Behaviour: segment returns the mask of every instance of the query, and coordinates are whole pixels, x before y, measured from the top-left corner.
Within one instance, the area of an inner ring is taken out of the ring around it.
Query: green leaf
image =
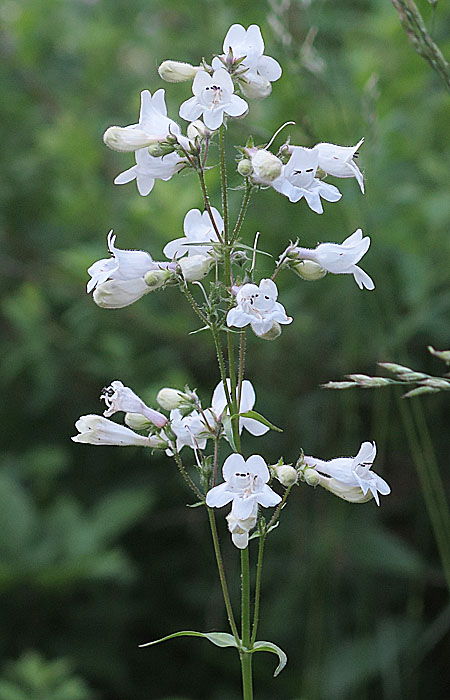
[[[267,252],[257,249],[255,250],[254,248],[244,244],[240,243],[234,245],[235,249],[236,248],[247,250],[252,252],[252,253],[256,252],[256,253],[265,255],[272,258],[274,256]]]
[[[188,636],[192,636],[205,638],[213,644],[219,647],[231,647],[240,648],[232,634],[219,632],[203,633],[195,631],[179,631],[181,632],[174,633],[157,640],[139,645],[140,649],[141,648],[157,644],[177,637]]]
[[[238,452],[235,444],[233,435],[231,417],[226,414],[222,419],[222,424],[224,429],[225,435],[232,448],[234,452]]]
[[[251,418],[259,422],[273,430],[280,432],[283,432],[283,430],[273,424],[269,421],[263,416],[255,411],[251,410],[244,413],[239,413],[240,417],[247,418]]]
[[[265,651],[273,653],[277,655],[279,659],[279,663],[277,667],[274,672],[274,677],[278,676],[287,664],[287,656],[285,652],[279,647],[273,643],[269,642],[262,641],[260,642],[255,642],[252,649],[247,652],[252,653],[259,651]]]

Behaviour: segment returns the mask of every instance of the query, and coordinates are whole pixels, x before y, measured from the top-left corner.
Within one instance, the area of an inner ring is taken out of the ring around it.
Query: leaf
[[[236,248],[247,250],[253,253],[255,252],[261,254],[265,255],[269,257],[273,258],[273,255],[264,251],[262,251],[258,249],[255,250],[255,248],[240,243],[233,246]]]
[[[225,435],[232,448],[234,452],[238,452],[235,444],[233,435],[231,417],[226,414],[222,419],[222,424],[224,429]]]
[[[205,638],[213,644],[219,647],[234,647],[238,649],[240,648],[232,634],[219,632],[203,633],[195,631],[179,631],[181,632],[174,633],[157,640],[139,645],[140,649],[141,648],[157,644],[177,637],[186,636],[192,636]]]
[[[247,652],[252,653],[259,651],[265,651],[277,654],[279,659],[279,663],[277,667],[274,672],[274,677],[278,676],[287,664],[287,656],[285,652],[279,647],[273,643],[269,642],[262,641],[260,642],[255,642],[252,649]]]
[[[247,418],[251,418],[259,422],[273,430],[280,432],[283,432],[283,430],[273,424],[269,421],[263,416],[255,411],[251,410],[243,413],[239,413],[240,417]]]

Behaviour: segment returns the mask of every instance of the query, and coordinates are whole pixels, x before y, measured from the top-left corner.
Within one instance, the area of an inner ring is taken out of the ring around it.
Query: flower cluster
[[[322,142],[311,145],[292,145],[289,137],[275,152],[270,150],[283,125],[268,143],[256,145],[249,134],[245,146],[238,146],[237,184],[244,194],[239,214],[233,222],[228,207],[224,140],[226,128],[234,119],[242,119],[251,108],[251,100],[266,98],[283,72],[276,59],[266,55],[260,27],[235,24],[226,33],[221,53],[196,65],[166,59],[159,67],[159,76],[169,83],[192,81],[192,95],[179,106],[178,117],[188,122],[185,134],[178,122],[168,116],[164,89],[142,91],[138,122],[127,126],[109,126],[103,140],[113,151],[134,153],[135,163],[115,177],[115,184],[122,185],[135,180],[141,196],[150,195],[157,180],[167,181],[185,169],[198,177],[203,197],[203,208],[192,208],[184,215],[182,234],[164,243],[161,260],[155,260],[148,251],[116,248],[116,237],[111,230],[106,240],[110,257],[96,261],[90,267],[87,288],[99,306],[112,309],[124,308],[153,291],[177,286],[201,321],[201,331],[210,329],[215,342],[221,378],[208,403],[202,403],[195,390],[164,387],[155,398],[160,410],[147,405],[134,391],[117,379],[100,394],[107,407],[103,415],[83,415],[76,423],[74,441],[99,445],[142,446],[165,451],[175,462],[201,503],[213,509],[232,503],[227,519],[233,543],[240,549],[247,548],[250,530],[258,526],[258,536],[265,537],[282,510],[278,507],[267,526],[258,509],[279,506],[283,498],[270,487],[274,478],[285,488],[283,504],[294,484],[320,485],[346,501],[361,502],[390,493],[388,484],[371,470],[376,453],[375,443],[363,442],[357,456],[326,461],[301,455],[294,466],[280,461],[269,467],[261,455],[243,456],[240,443],[243,430],[258,438],[276,427],[255,410],[256,394],[251,382],[245,378],[245,334],[248,326],[259,339],[274,340],[281,334],[281,327],[294,321],[278,298],[277,275],[286,268],[307,281],[322,279],[327,273],[352,275],[360,289],[374,290],[372,278],[358,265],[369,248],[371,238],[358,229],[341,243],[323,242],[310,249],[292,241],[279,258],[272,273],[257,274],[259,232],[252,246],[244,241],[244,218],[251,196],[271,188],[295,204],[303,200],[313,213],[323,214],[324,202],[337,203],[343,194],[329,179],[355,179],[364,195],[364,176],[356,162],[363,138],[351,147]],[[208,193],[206,177],[213,150],[209,145],[218,137],[222,209],[214,207]],[[233,452],[222,463],[223,483],[216,485],[220,464],[220,445]],[[234,338],[240,338],[239,369],[235,365]],[[124,412],[124,425],[109,419],[117,412]],[[222,339],[225,334],[228,358],[224,358]],[[193,478],[183,461],[187,460],[195,470]],[[209,285],[201,282],[211,272]]]

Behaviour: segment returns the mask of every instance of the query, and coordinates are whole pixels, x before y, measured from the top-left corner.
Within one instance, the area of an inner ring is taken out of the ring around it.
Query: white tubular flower
[[[202,213],[197,209],[191,209],[186,215],[184,219],[183,228],[185,236],[174,240],[168,243],[163,250],[164,255],[171,260],[180,258],[187,253],[191,256],[205,255],[213,251],[213,247],[207,244],[211,241],[217,243],[218,239],[211,221],[209,214],[206,210]],[[221,215],[215,207],[211,207],[211,212],[219,234],[223,234],[224,228],[224,223]],[[205,246],[191,244],[203,243],[204,241]]]
[[[271,279],[262,279],[259,285],[249,283],[242,286],[236,295],[237,306],[230,309],[227,315],[227,325],[242,328],[249,324],[256,335],[262,337],[270,332],[275,324],[290,324],[293,319],[287,316],[283,305],[276,301],[278,294],[278,288]]]
[[[225,460],[222,471],[225,482],[212,488],[206,495],[206,504],[210,507],[221,507],[232,502],[231,514],[240,521],[254,517],[258,504],[264,507],[273,507],[280,503],[281,497],[270,488],[267,483],[271,477],[266,463],[260,455],[253,455],[245,461],[241,454],[234,453]]]
[[[176,448],[178,452],[185,446],[195,449],[204,449],[206,445],[208,433],[205,423],[200,413],[195,410],[185,416],[181,413],[179,409],[173,409],[170,413],[171,428],[176,437]]]
[[[362,230],[358,229],[340,244],[330,243],[319,244],[315,249],[297,248],[295,250],[299,257],[306,260],[311,260],[327,271],[336,274],[352,274],[360,289],[365,288],[372,291],[375,287],[374,283],[370,276],[357,265],[370,246],[370,236],[363,237]]]
[[[363,137],[355,146],[351,147],[340,146],[328,143],[318,143],[311,149],[318,152],[318,164],[321,169],[328,174],[336,177],[343,178],[355,177],[360,187],[362,193],[364,194],[364,182],[363,175],[354,160],[357,156],[357,151],[364,141]]]
[[[219,421],[225,412],[228,412],[227,405],[227,400],[222,380],[216,387],[213,393],[211,409]],[[248,380],[244,380],[242,384],[240,402],[238,413],[245,413],[253,409],[256,399],[255,392],[252,383]],[[253,418],[243,417],[239,417],[239,433],[241,433],[243,428],[249,431],[252,435],[259,436],[265,434],[269,428]],[[228,390],[231,391],[231,379],[226,379]]]
[[[153,447],[151,438],[142,436],[136,433],[130,429],[107,419],[102,416],[92,414],[80,417],[75,426],[79,434],[71,438],[75,442],[99,445],[136,446]]]
[[[91,278],[87,285],[87,293],[91,292],[95,288],[93,297],[96,304],[104,308],[124,308],[151,291],[152,287],[145,282],[145,277],[148,272],[165,270],[171,267],[171,263],[154,261],[148,252],[136,250],[126,250],[115,247],[116,237],[111,230],[107,237],[108,249],[111,254],[111,258],[97,261],[87,269]]]
[[[113,126],[107,129],[103,137],[104,143],[115,151],[135,151],[165,140],[169,135],[178,136],[181,132],[179,125],[167,116],[167,110],[165,102],[165,91],[161,88],[152,95],[148,89],[141,92],[141,102],[139,123],[124,127]]]
[[[107,408],[104,412],[104,416],[108,417],[119,411],[142,414],[154,425],[159,428],[164,427],[168,421],[164,415],[147,406],[129,387],[124,386],[121,381],[115,380],[107,387],[103,389],[100,398],[105,401]]]
[[[309,207],[318,214],[324,213],[321,198],[331,202],[337,202],[342,196],[339,190],[334,186],[323,182],[315,177],[317,171],[319,155],[317,151],[294,145],[288,164],[284,165],[280,177],[271,183],[274,189],[288,197],[290,202],[297,202],[304,197]]]
[[[234,117],[240,117],[247,111],[248,105],[244,100],[234,93],[234,86],[231,77],[224,68],[218,68],[211,77],[207,72],[202,70],[197,73],[193,82],[192,89],[194,96],[183,103],[180,107],[179,113],[182,118],[190,122],[196,120],[202,115],[206,127],[211,130],[216,130],[223,124],[224,114]]]
[[[382,478],[371,470],[376,454],[376,443],[363,442],[356,457],[347,457],[337,458],[327,461],[321,460],[314,457],[304,456],[304,462],[310,467],[315,468],[318,473],[332,478],[330,479],[320,479],[319,484],[332,491],[342,498],[356,502],[362,502],[373,497],[379,506],[379,493],[387,496],[390,492],[390,487]]]
[[[252,514],[247,519],[240,519],[235,516],[232,511],[226,516],[226,519],[228,524],[228,528],[231,534],[233,544],[240,549],[244,549],[248,546],[249,532],[255,527],[257,519],[257,505],[255,504]]]
[[[254,184],[270,186],[282,173],[283,165],[280,159],[269,151],[265,149],[258,149],[254,152],[249,154],[253,172],[251,175],[251,179]]]
[[[282,73],[281,67],[277,61],[271,57],[264,55],[264,43],[259,25],[250,25],[247,30],[240,24],[235,24],[230,27],[225,37],[223,45],[223,56],[214,58],[212,64],[213,68],[226,64],[232,68],[236,67],[236,74],[243,92],[248,98],[263,98],[271,94],[271,83],[279,79]],[[243,58],[237,65],[235,62]]]
[[[170,60],[166,60],[159,66],[158,71],[159,74],[162,79],[168,82],[174,83],[185,82],[194,78],[196,74],[202,67],[195,67],[188,63]]]
[[[208,255],[194,255],[192,256],[184,257],[179,262],[182,274],[185,280],[189,282],[199,281],[207,275],[213,263],[213,258]]]
[[[177,153],[173,152],[161,157],[155,157],[150,155],[147,148],[143,148],[135,151],[136,165],[119,174],[114,180],[114,184],[119,185],[126,184],[136,179],[137,187],[138,191],[141,196],[147,196],[153,189],[156,179],[167,181],[184,166],[185,162]]]

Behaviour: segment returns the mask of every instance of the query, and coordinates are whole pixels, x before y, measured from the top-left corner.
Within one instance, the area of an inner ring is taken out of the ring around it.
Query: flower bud
[[[274,467],[276,477],[283,486],[288,487],[294,485],[298,479],[298,475],[296,469],[290,465],[282,465]]]
[[[151,145],[157,142],[157,138],[151,137],[143,130],[138,127],[126,127],[110,126],[105,132],[103,136],[103,140],[106,145],[113,150],[121,152],[131,152]]]
[[[184,279],[191,282],[200,280],[207,275],[210,269],[212,262],[211,256],[195,255],[193,256],[181,258],[178,262],[181,268]]]
[[[172,274],[169,270],[163,269],[158,269],[154,270],[151,270],[145,274],[144,279],[147,286],[154,290],[155,290],[161,287],[171,278]]]
[[[180,391],[172,388],[162,388],[159,392],[156,398],[158,404],[164,409],[168,410],[172,410],[180,407],[188,399],[187,395]]]
[[[140,431],[143,430],[149,430],[154,427],[154,424],[150,421],[143,415],[139,413],[127,412],[125,414],[124,421],[127,426],[134,430]]]
[[[272,90],[271,82],[261,76],[255,76],[250,80],[246,80],[244,76],[239,82],[242,92],[248,99],[261,99],[269,96]]]
[[[189,139],[193,140],[198,137],[201,140],[205,139],[210,133],[210,132],[205,125],[201,120],[195,120],[188,125],[187,130],[187,135]]]
[[[314,487],[318,484],[320,480],[320,476],[316,470],[308,468],[304,470],[303,475],[305,481],[309,486],[313,486]]]
[[[281,175],[282,167],[282,161],[269,151],[265,149],[258,149],[251,157],[251,163],[254,173],[252,179],[256,184],[265,184],[269,185]]]
[[[168,82],[174,83],[183,82],[193,79],[201,67],[195,67],[188,63],[169,60],[165,60],[159,67],[158,72],[162,79]]]
[[[281,328],[280,324],[276,321],[274,321],[272,326],[270,330],[263,334],[259,336],[261,338],[267,340],[273,340],[277,338],[281,335]]]
[[[299,276],[308,281],[314,281],[318,280],[322,278],[327,274],[326,270],[322,268],[319,264],[313,261],[307,260],[299,261],[293,265],[293,269],[297,272]]]
[[[245,177],[249,176],[252,172],[253,170],[252,165],[250,160],[246,159],[241,159],[238,163],[237,167],[238,173],[244,177]]]
[[[148,150],[149,154],[153,157],[161,157],[169,154],[174,152],[174,144],[170,143],[166,141],[162,142],[160,140],[149,145]]]

